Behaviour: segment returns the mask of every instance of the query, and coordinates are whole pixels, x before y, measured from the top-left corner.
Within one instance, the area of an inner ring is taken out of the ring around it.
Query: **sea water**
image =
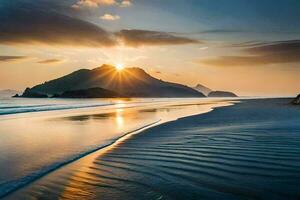
[[[188,116],[210,111],[213,107],[224,105],[223,101],[216,99],[103,99],[37,99],[15,98],[1,98],[0,104],[0,196],[4,196],[9,193],[21,187],[62,166],[82,157],[102,148],[112,143],[117,139],[128,133],[159,123],[174,120],[180,117]]]

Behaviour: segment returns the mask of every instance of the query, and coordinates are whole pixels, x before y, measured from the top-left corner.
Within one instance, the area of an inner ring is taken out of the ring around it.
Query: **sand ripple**
[[[300,110],[293,107],[279,105],[280,100],[254,100],[230,107],[219,108],[212,112],[194,117],[190,117],[149,129],[117,144],[99,155],[94,155],[90,158],[66,167],[38,181],[34,184],[11,196],[11,198],[20,196],[37,199],[173,199],[300,199]]]

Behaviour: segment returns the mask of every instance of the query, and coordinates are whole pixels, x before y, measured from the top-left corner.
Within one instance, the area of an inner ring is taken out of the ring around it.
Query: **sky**
[[[64,75],[76,70],[83,68],[93,69],[105,63],[115,65],[123,65],[127,67],[140,67],[153,76],[165,80],[184,84],[190,86],[200,83],[214,90],[225,90],[234,92],[239,95],[278,96],[286,96],[295,95],[300,92],[300,0],[159,0],[16,0],[12,1],[0,0],[0,89],[15,89],[20,90]]]

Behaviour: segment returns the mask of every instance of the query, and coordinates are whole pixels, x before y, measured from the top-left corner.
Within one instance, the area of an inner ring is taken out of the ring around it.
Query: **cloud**
[[[201,47],[199,47],[199,50],[206,50],[210,48],[206,46],[205,46]]]
[[[107,47],[113,47],[122,44],[133,47],[153,45],[174,45],[195,44],[200,43],[198,40],[176,35],[176,33],[171,33],[158,31],[144,30],[139,30],[135,29],[131,30],[122,30],[115,32],[108,31],[94,24],[69,15],[60,13],[61,8],[52,7],[50,6],[46,9],[39,4],[21,4],[6,4],[6,6],[0,6],[0,44],[17,46],[15,45],[46,45],[59,46],[82,47],[90,47],[94,48]],[[101,17],[107,20],[116,20],[120,16],[107,14]]]
[[[113,21],[121,19],[119,18],[121,17],[117,15],[105,14],[99,18],[103,19],[101,20]]]
[[[282,41],[266,43],[259,43],[255,45],[252,43],[248,43],[250,44],[245,43],[244,48],[242,51],[248,55],[236,56],[222,56],[214,58],[205,59],[198,61],[202,64],[213,66],[219,66],[223,67],[234,66],[251,66],[264,65],[277,64],[292,63],[296,63],[300,62],[300,40],[292,40],[288,41]]]
[[[122,30],[116,34],[122,41],[125,45],[135,47],[146,45],[171,45],[190,44],[195,44],[200,43],[200,41],[193,39],[185,37],[181,37],[165,32],[156,31],[142,30],[133,29],[131,30]]]
[[[47,60],[42,60],[37,62],[37,63],[42,64],[55,64],[63,62],[63,60],[59,59],[45,59]]]
[[[197,33],[202,34],[223,34],[240,33],[249,32],[249,31],[234,29],[209,29],[211,30],[200,31]]]
[[[300,40],[291,40],[287,41],[280,41],[268,43],[261,43],[256,45],[252,45],[248,48],[244,50],[246,51],[253,54],[262,54],[260,53],[267,54],[288,54],[291,56],[295,55],[300,56]]]
[[[10,62],[17,61],[29,58],[26,56],[0,56],[0,62]]]
[[[58,13],[59,12],[41,10],[33,8],[22,7],[18,8],[10,7],[6,9],[2,7],[0,9],[0,44],[16,45],[25,44],[36,44],[59,45],[79,46],[92,47],[112,46],[116,44],[112,34],[101,28],[93,24],[83,20]]]
[[[120,7],[128,7],[132,5],[131,1],[127,0],[123,0],[120,4]]]
[[[129,0],[124,0],[120,2],[119,2],[115,0],[80,0],[71,6],[71,7],[75,9],[86,8],[97,8],[101,6],[115,6],[124,7],[128,7],[132,5],[132,2]]]
[[[116,4],[116,1],[114,0],[79,0],[78,2],[72,5],[72,9],[73,8],[77,9],[82,7],[93,8],[97,8],[101,5],[105,5],[107,6]]]
[[[276,63],[275,60],[270,60],[270,58],[269,57],[261,56],[220,56],[220,57],[205,59],[201,60],[200,63],[203,64],[211,66],[229,67],[242,66],[250,66],[272,64]]]

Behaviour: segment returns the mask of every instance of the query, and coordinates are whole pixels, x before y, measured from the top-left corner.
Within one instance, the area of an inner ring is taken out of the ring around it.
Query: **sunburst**
[[[118,63],[117,65],[116,63],[116,67],[117,71],[122,71],[124,69],[124,65],[122,63]]]

